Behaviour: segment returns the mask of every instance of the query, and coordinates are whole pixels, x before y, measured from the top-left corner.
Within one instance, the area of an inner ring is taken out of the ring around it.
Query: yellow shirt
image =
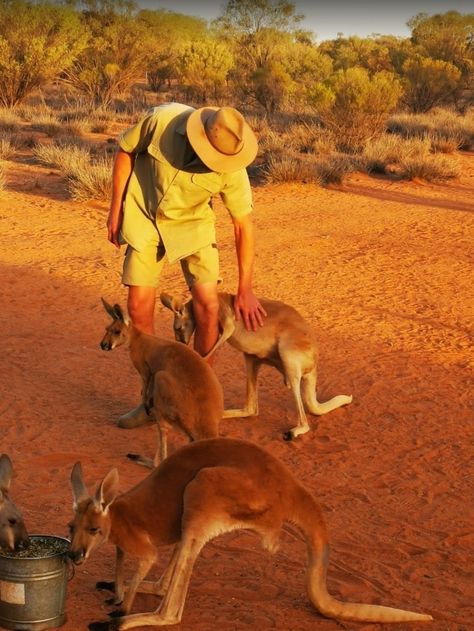
[[[233,173],[219,173],[210,171],[198,160],[192,158],[186,135],[186,121],[194,108],[176,103],[169,103],[151,109],[141,121],[120,136],[119,145],[122,150],[135,155],[134,167],[128,183],[124,204],[124,215],[121,233],[124,241],[140,252],[147,244],[161,239],[171,262],[187,256],[216,241],[215,228],[215,217],[211,203],[212,195],[220,194],[226,208],[233,217],[243,216],[251,212],[253,208],[250,184],[245,167]]]

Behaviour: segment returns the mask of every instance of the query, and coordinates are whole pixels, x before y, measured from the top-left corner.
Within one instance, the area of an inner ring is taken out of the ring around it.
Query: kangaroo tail
[[[316,375],[314,370],[311,374],[304,376],[302,383],[302,396],[305,406],[309,412],[315,415],[322,415],[342,406],[350,404],[352,401],[352,396],[344,395],[338,395],[325,402],[320,402],[317,400],[316,389]]]
[[[432,621],[432,616],[389,607],[359,603],[350,603],[337,600],[330,595],[327,590],[326,578],[329,559],[329,545],[325,526],[320,510],[313,497],[304,489],[300,487],[299,499],[295,497],[294,517],[292,518],[302,529],[306,540],[308,552],[308,564],[306,578],[307,592],[312,603],[321,614],[327,617],[345,620],[390,623],[416,621]]]

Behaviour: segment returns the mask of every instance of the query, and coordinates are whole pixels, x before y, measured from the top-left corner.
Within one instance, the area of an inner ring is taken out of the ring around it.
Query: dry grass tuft
[[[2,191],[5,189],[5,185],[6,183],[4,171],[2,165],[0,165],[0,191]]]
[[[470,112],[463,116],[457,114],[449,110],[439,108],[425,114],[399,114],[391,117],[387,124],[388,130],[405,138],[417,137],[422,138],[426,137],[430,138],[432,145],[432,150],[436,152],[451,153],[460,148],[467,149],[474,147],[474,114]]]
[[[18,114],[10,109],[6,108],[0,108],[0,131],[11,132],[18,133],[20,129],[21,125],[21,119]]]
[[[112,160],[107,157],[101,157],[94,162],[89,164],[85,167],[78,168],[75,172],[68,175],[68,183],[72,198],[79,201],[86,201],[92,199],[107,201],[111,198],[112,188],[111,176],[112,168]]]
[[[47,166],[57,168],[67,176],[71,173],[73,173],[79,169],[86,167],[91,161],[90,150],[87,146],[70,143],[56,143],[48,144],[38,143],[33,149],[33,155],[37,158],[39,162]]]
[[[342,184],[346,176],[355,171],[360,169],[360,161],[349,155],[345,154],[326,156],[318,159],[316,166],[320,181],[323,185],[334,184]]]
[[[106,200],[110,199],[111,193],[111,177],[113,157],[104,155],[98,157],[92,156],[89,147],[73,144],[64,144],[58,143],[49,145],[39,144],[34,148],[33,153],[41,163],[58,169],[67,177],[68,188],[72,198],[78,200],[83,201],[91,199]]]
[[[384,134],[377,139],[367,142],[362,153],[366,166],[367,172],[387,173],[393,171],[393,165],[399,164],[402,159],[428,157],[431,149],[431,141],[425,136],[421,138],[403,138],[395,134]]]
[[[17,148],[14,141],[13,141],[11,133],[7,132],[0,132],[0,160],[9,160],[15,155]]]
[[[415,157],[408,157],[401,160],[400,164],[402,171],[401,176],[407,179],[421,179],[430,182],[440,182],[455,178],[459,176],[459,166],[455,163],[444,156],[438,155],[425,157],[421,156]]]
[[[310,183],[320,185],[321,181],[320,177],[314,162],[302,159],[294,154],[290,155],[286,154],[272,154],[268,156],[266,163],[262,169],[263,174],[263,178],[266,183],[286,183],[295,182]]]

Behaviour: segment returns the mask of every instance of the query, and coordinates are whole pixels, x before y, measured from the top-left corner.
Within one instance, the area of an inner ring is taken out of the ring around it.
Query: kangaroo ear
[[[94,501],[95,506],[102,512],[107,512],[110,505],[115,499],[118,493],[119,478],[118,471],[115,467],[103,479],[96,491]]]
[[[181,305],[181,301],[179,299],[164,292],[160,293],[160,299],[163,305],[172,311],[176,313],[179,309]]]
[[[128,326],[129,322],[129,319],[125,312],[124,312],[119,304],[114,304],[113,309],[113,319],[118,320]]]
[[[8,492],[13,472],[13,466],[11,461],[8,455],[4,454],[0,457],[0,487],[1,495]]]
[[[105,310],[109,314],[112,319],[117,319],[114,309],[102,296],[101,299],[101,300]]]
[[[80,462],[76,462],[72,469],[70,478],[73,496],[73,507],[75,511],[79,503],[84,500],[89,498],[89,494],[85,485],[83,478],[82,466]]]

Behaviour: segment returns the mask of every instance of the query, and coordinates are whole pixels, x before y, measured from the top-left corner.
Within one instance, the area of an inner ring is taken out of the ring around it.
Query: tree
[[[184,43],[177,55],[177,60],[179,68],[179,78],[182,84],[187,88],[190,93],[203,101],[207,100],[209,93],[216,100],[220,91],[226,82],[229,71],[233,65],[233,57],[226,44],[209,37],[199,41]]]
[[[458,87],[462,72],[453,64],[444,61],[418,55],[416,57],[407,59],[403,65],[403,75],[405,86],[405,102],[413,112],[425,112],[437,105],[447,102],[454,94]]]
[[[59,6],[46,2],[33,3],[26,0],[4,0],[0,5],[0,103],[6,107],[13,107],[19,104],[35,89],[44,85],[69,68],[85,45],[86,41],[78,16],[71,7]]]
[[[450,98],[454,100],[460,110],[464,110],[474,102],[474,92],[472,88],[474,81],[474,13],[461,14],[456,11],[448,11],[448,12],[431,16],[421,13],[411,19],[408,24],[412,32],[412,40],[420,49],[420,55],[445,62],[450,65],[446,67],[448,73],[447,84],[451,84],[453,76],[450,66],[454,66],[461,72],[456,86],[447,90]]]
[[[384,42],[377,39],[352,36],[348,38],[339,38],[327,41],[321,43],[319,47],[320,52],[328,55],[332,58],[335,70],[342,69],[347,69],[356,66],[365,68],[372,73],[384,70],[393,71],[393,66],[388,49]]]
[[[213,26],[218,36],[228,42],[234,52],[235,66],[230,76],[233,84],[242,96],[259,104],[269,113],[277,111],[294,91],[295,85],[288,60],[287,52],[293,43],[310,39],[309,34],[300,31],[296,28],[304,16],[295,14],[295,4],[281,0],[229,0],[224,9],[223,15],[213,22]]]
[[[215,26],[221,27],[225,31],[231,31],[242,35],[251,36],[265,29],[272,29],[280,31],[294,31],[301,20],[304,19],[304,15],[296,14],[294,3],[283,0],[228,0],[223,13],[215,22]]]
[[[333,131],[338,140],[338,148],[348,151],[359,151],[365,142],[381,133],[385,126],[387,115],[396,108],[402,94],[402,86],[394,73],[383,71],[375,73],[371,76],[365,68],[356,67],[345,70],[337,70],[325,84],[320,96],[320,103],[315,100],[316,110],[324,124]]]
[[[87,45],[72,65],[64,74],[63,79],[90,98],[91,106],[100,107],[107,107],[114,98],[125,91],[140,78],[145,76],[146,61],[149,53],[149,41],[147,28],[129,13],[130,2],[114,4],[109,0],[90,0],[86,3],[90,8],[82,13],[84,30],[89,34]],[[121,14],[115,11],[121,9]]]
[[[208,37],[208,28],[207,23],[204,19],[163,10],[142,10],[137,15],[137,20],[147,27],[149,41],[146,65],[147,80],[151,90],[158,91],[164,84],[170,85],[172,80],[177,79],[178,75],[178,55],[183,44],[191,42],[196,42]]]

